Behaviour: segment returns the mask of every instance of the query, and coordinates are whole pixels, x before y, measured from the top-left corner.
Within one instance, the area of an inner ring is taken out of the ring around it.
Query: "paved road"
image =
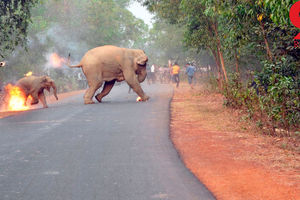
[[[169,138],[169,103],[173,92],[171,86],[161,85],[143,86],[148,95],[152,97],[150,101],[143,103],[135,103],[136,94],[128,94],[126,84],[114,88],[111,93],[102,104],[83,105],[82,95],[78,95],[51,105],[48,109],[38,109],[29,111],[16,116],[0,119],[0,200],[150,200],[154,199],[187,200],[214,199],[210,192],[185,168],[180,159]]]

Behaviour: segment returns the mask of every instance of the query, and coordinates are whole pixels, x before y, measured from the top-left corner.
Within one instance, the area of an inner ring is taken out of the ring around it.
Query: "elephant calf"
[[[102,98],[108,94],[111,90],[115,82],[115,81],[120,82],[125,80],[132,89],[141,97],[142,101],[146,101],[150,98],[145,94],[140,85],[140,83],[144,81],[147,75],[146,66],[148,59],[143,50],[135,49],[120,48],[115,46],[108,45],[95,48],[88,51],[83,57],[79,64],[72,66],[68,64],[69,67],[74,68],[82,68],[88,82],[89,87],[85,93],[84,98],[84,104],[90,104],[94,103],[92,99],[97,89],[99,89],[104,81],[105,83],[102,92],[96,95],[95,98],[101,103]],[[69,61],[70,63],[70,56]]]
[[[44,89],[47,89],[50,93],[50,89],[53,88],[54,95],[56,99],[57,100],[58,100],[56,86],[54,82],[50,77],[46,76],[39,76],[41,77],[33,76],[30,76],[22,78],[15,84],[18,86],[23,90],[26,96],[25,103],[26,103],[28,97],[30,94],[32,98],[31,105],[38,104],[39,100],[42,102],[44,108],[48,108],[46,101],[46,99],[44,93]]]

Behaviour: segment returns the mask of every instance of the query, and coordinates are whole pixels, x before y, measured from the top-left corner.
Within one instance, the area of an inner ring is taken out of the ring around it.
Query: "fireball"
[[[31,71],[30,71],[27,73],[23,75],[27,77],[29,76],[32,76],[33,72]]]
[[[54,68],[58,68],[62,66],[64,62],[65,63],[66,63],[66,59],[61,57],[56,53],[52,53],[50,56],[50,61],[52,65]]]
[[[142,101],[142,98],[138,96],[136,100],[136,102],[138,102]]]
[[[262,14],[261,14],[257,16],[257,19],[260,23],[263,19],[264,15]]]
[[[29,108],[29,107],[25,105],[26,98],[25,94],[20,87],[11,85],[12,84],[7,84],[9,85],[5,86],[5,89],[7,93],[6,99],[7,97],[7,110],[10,111],[19,111],[28,110]]]

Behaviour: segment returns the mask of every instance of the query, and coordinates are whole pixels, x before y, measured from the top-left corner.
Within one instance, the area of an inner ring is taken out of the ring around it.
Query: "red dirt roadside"
[[[78,91],[74,91],[65,93],[61,93],[57,95],[59,100],[60,100],[76,95],[84,92],[84,90],[80,90]],[[25,111],[9,111],[1,112],[0,110],[0,119],[3,118],[14,115],[24,112],[27,112]],[[47,99],[48,104],[51,103],[55,102],[57,100],[53,97],[52,93],[51,95],[46,97]],[[42,106],[39,102],[38,106],[42,107]]]
[[[228,200],[293,200],[300,199],[300,153],[281,148],[277,143],[278,139],[259,134],[252,126],[241,120],[240,116],[236,111],[223,107],[223,97],[218,94],[210,94],[199,88],[192,90],[186,85],[183,84],[179,89],[175,89],[173,100],[171,104],[171,138],[183,161],[187,168],[215,195],[217,199]]]

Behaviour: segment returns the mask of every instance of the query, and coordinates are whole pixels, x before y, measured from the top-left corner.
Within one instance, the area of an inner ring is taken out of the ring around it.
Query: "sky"
[[[132,12],[136,17],[142,19],[147,24],[151,27],[152,27],[151,19],[153,16],[148,10],[139,3],[137,2],[135,2],[131,4],[128,8],[128,10]]]

